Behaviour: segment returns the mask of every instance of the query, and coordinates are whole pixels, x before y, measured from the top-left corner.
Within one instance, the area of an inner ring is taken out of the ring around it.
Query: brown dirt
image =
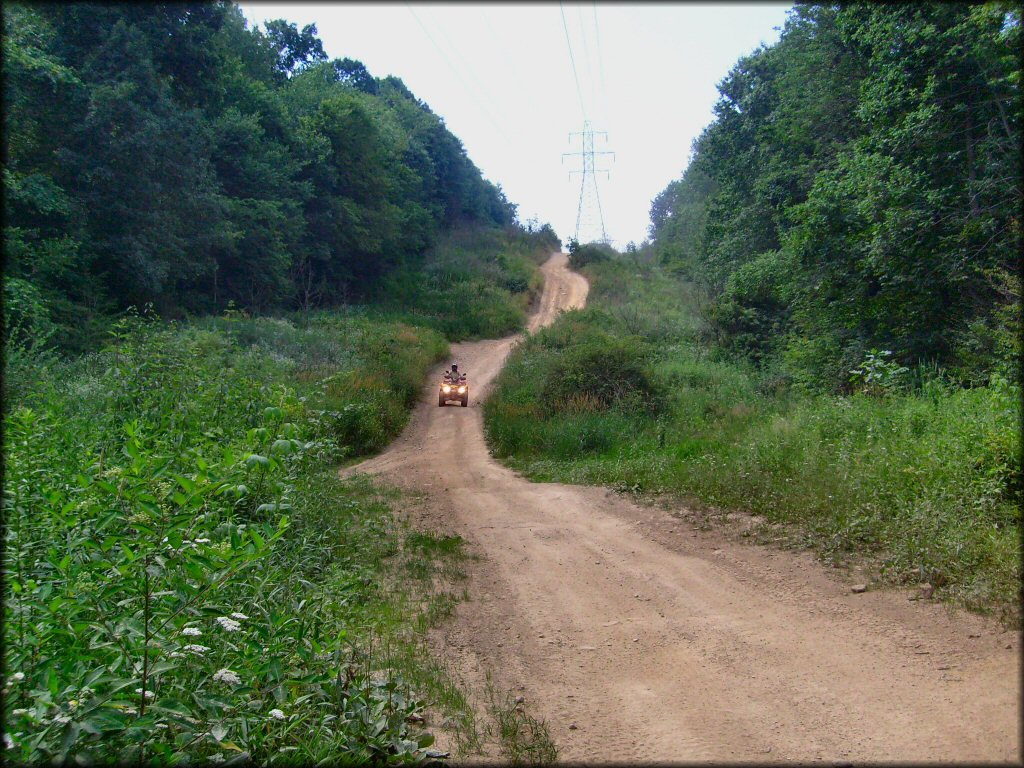
[[[416,525],[462,535],[480,559],[469,564],[471,601],[460,604],[453,619],[430,640],[471,690],[480,692],[488,669],[498,684],[524,695],[530,712],[546,720],[563,761],[865,761],[1020,762],[1020,636],[983,617],[951,610],[932,601],[910,601],[906,590],[875,590],[853,595],[849,578],[820,564],[811,555],[737,542],[717,531],[702,531],[685,519],[600,488],[529,482],[490,458],[484,440],[480,402],[518,337],[453,345],[453,356],[469,374],[473,396],[470,408],[436,407],[436,388],[442,367],[431,376],[406,431],[385,453],[344,471],[380,474],[389,482],[427,494]],[[550,323],[561,309],[584,305],[587,281],[567,269],[566,255],[557,253],[544,267],[546,288],[530,329]]]

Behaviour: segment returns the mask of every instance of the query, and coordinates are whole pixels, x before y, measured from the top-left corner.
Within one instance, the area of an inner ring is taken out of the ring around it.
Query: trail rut
[[[433,634],[432,643],[469,686],[480,688],[486,669],[503,685],[519,689],[534,714],[546,719],[562,760],[595,762],[652,761],[863,761],[1020,762],[1020,633],[1003,631],[991,620],[924,601],[911,603],[901,589],[856,593],[810,555],[733,542],[719,533],[703,531],[666,511],[641,505],[601,488],[529,482],[493,460],[486,450],[480,404],[517,337],[453,345],[453,355],[472,382],[471,408],[437,407],[435,389],[441,367],[430,377],[405,432],[385,453],[343,471],[378,474],[388,481],[427,494],[418,524],[463,536],[481,559],[470,566],[470,600],[459,605],[454,619]],[[585,304],[587,281],[568,270],[565,254],[555,254],[543,267],[547,283],[531,331],[552,322],[560,310]]]

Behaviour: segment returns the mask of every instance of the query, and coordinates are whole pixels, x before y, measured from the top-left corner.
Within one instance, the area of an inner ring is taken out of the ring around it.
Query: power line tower
[[[609,170],[595,168],[595,156],[600,155],[615,155],[610,151],[594,151],[594,135],[602,135],[607,143],[607,131],[594,131],[589,120],[585,120],[582,132],[569,133],[569,142],[575,136],[581,136],[583,149],[579,152],[563,153],[563,163],[566,156],[582,156],[582,170],[570,170],[570,177],[577,173],[582,174],[575,235],[576,242],[610,242],[605,231],[597,184],[596,173],[604,172],[610,178]],[[585,238],[581,238],[581,232]]]

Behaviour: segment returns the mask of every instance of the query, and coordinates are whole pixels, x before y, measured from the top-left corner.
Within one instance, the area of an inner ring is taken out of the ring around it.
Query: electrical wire
[[[577,6],[577,13],[583,50],[586,75],[586,83],[589,87],[588,92],[589,102],[596,117],[600,117],[600,111],[596,93],[595,79],[591,65],[591,58],[587,41],[587,33],[584,22],[582,10],[582,6]]]
[[[585,121],[588,119],[580,85],[574,57],[568,31],[563,5],[561,1],[559,4],[567,46],[575,82],[576,89],[580,104],[582,115]]]
[[[477,92],[482,93],[487,104],[494,109],[495,114],[501,114],[501,109],[496,105],[491,96],[491,89],[487,88],[480,80],[476,73],[476,68],[470,65],[461,54],[459,47],[453,44],[445,32],[443,26],[437,24],[437,30],[449,50],[454,53],[458,63],[462,66],[464,72],[468,72],[471,80],[477,87]],[[500,126],[496,126],[504,138],[511,143],[511,139]]]
[[[470,98],[487,120],[507,141],[512,142],[510,138],[501,126],[493,117],[470,87],[459,71],[445,54],[434,38],[407,1],[406,7],[428,39],[432,46],[456,77]]]
[[[603,59],[599,29],[596,0],[592,5],[597,55],[599,65],[601,98],[606,120],[608,119],[607,108],[607,91],[603,63]]]

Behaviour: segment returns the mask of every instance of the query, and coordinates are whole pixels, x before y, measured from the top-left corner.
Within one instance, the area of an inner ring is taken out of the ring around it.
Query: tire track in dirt
[[[525,696],[532,713],[546,718],[563,760],[608,761],[978,761],[1019,762],[1019,633],[1002,631],[993,621],[926,602],[910,603],[902,590],[855,594],[809,555],[730,541],[719,533],[701,531],[678,517],[599,488],[529,482],[493,460],[486,451],[480,405],[517,337],[453,345],[453,356],[471,379],[472,406],[437,408],[435,387],[443,366],[432,373],[406,431],[386,452],[344,471],[370,473],[427,495],[416,524],[463,536],[481,559],[469,565],[471,601],[460,604],[452,621],[431,636],[436,653],[445,656],[470,689],[480,692],[487,669],[501,686],[514,687]],[[585,304],[586,280],[568,270],[566,254],[556,254],[544,265],[545,291],[528,327],[533,331],[553,321],[560,310]]]

